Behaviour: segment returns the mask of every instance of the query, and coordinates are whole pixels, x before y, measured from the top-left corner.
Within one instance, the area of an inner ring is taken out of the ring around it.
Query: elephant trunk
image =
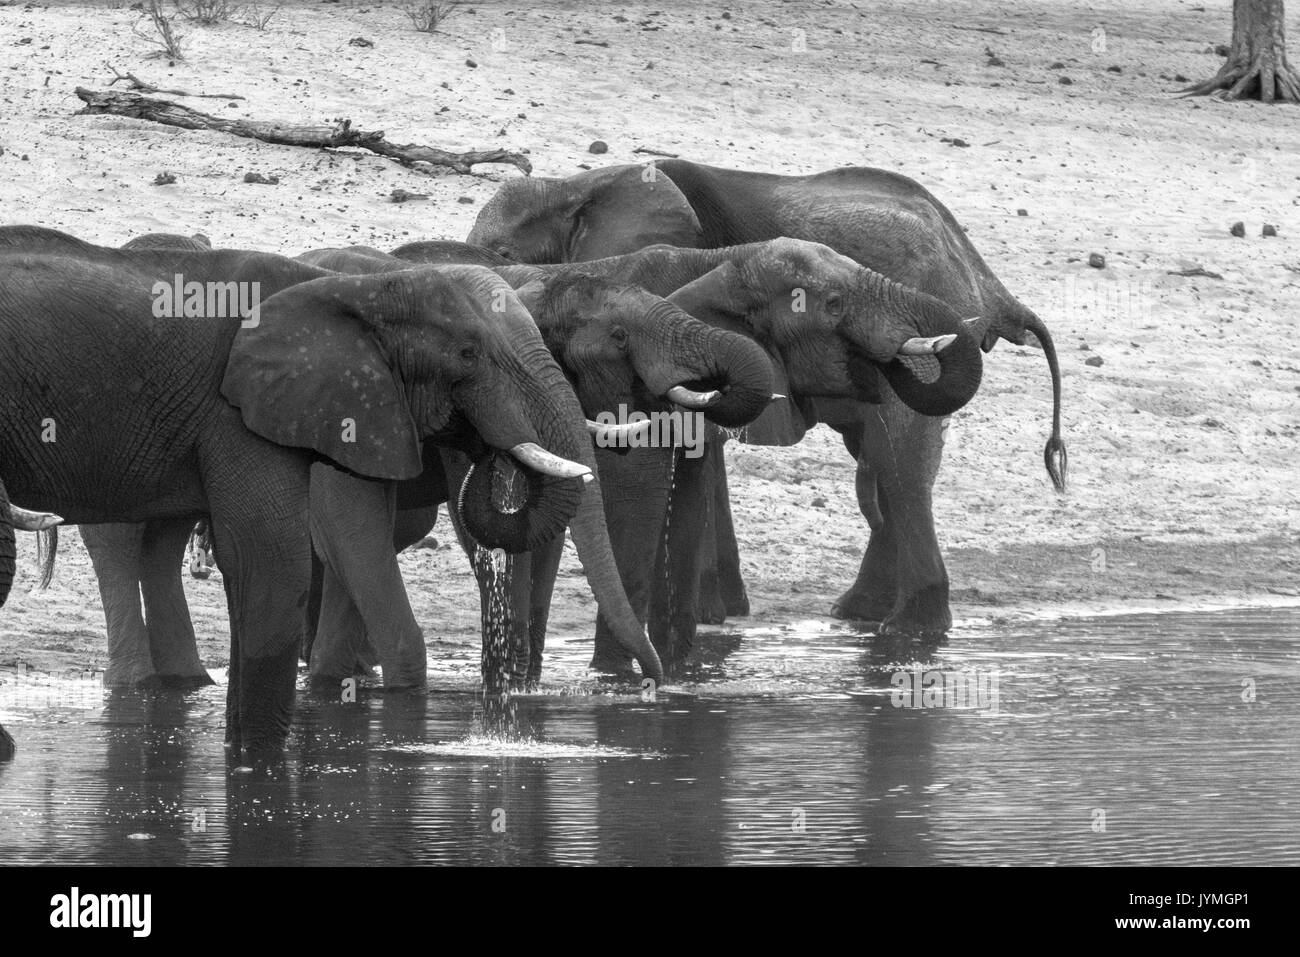
[[[700,384],[720,391],[721,395],[703,410],[705,417],[723,427],[736,428],[750,423],[762,413],[771,402],[775,386],[775,380],[771,363],[760,345],[748,337],[707,326],[701,323],[692,323],[686,334],[686,354],[704,358],[704,372]]]
[[[558,365],[551,359],[537,377],[548,392],[549,405],[558,408],[559,418],[539,416],[535,422],[542,444],[550,450],[591,469],[592,479],[586,486],[569,526],[577,552],[600,613],[614,633],[620,645],[638,661],[643,675],[659,684],[663,682],[663,669],[657,654],[627,597],[615,559],[606,523],[602,492],[592,443],[587,433],[583,411]]]
[[[854,318],[842,325],[845,334],[857,349],[863,350],[878,363],[886,379],[902,401],[919,414],[934,416],[949,415],[964,406],[978,390],[982,375],[982,357],[978,340],[953,310],[934,298],[875,276],[871,297],[875,307],[859,311],[864,318]],[[941,338],[942,346],[930,356],[938,365],[938,376],[929,381],[919,376],[911,360],[905,361],[899,357],[910,340]],[[882,355],[881,342],[888,342],[888,357]]]

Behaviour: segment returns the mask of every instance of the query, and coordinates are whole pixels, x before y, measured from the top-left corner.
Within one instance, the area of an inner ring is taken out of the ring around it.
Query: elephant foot
[[[893,605],[892,597],[888,600],[883,600],[858,589],[856,585],[844,592],[831,606],[830,613],[833,618],[840,620],[880,623],[890,616]]]
[[[728,613],[728,609],[719,589],[717,575],[710,573],[704,573],[700,578],[697,600],[697,620],[709,624],[719,625],[725,623]]]
[[[418,673],[410,672],[397,672],[390,677],[384,674],[383,687],[384,692],[395,691],[420,691],[427,690],[428,683],[427,674],[423,672]]]
[[[900,635],[933,636],[946,634],[951,628],[952,621],[948,600],[948,587],[946,583],[927,587],[909,597],[900,607],[881,622],[878,631],[880,635]]]
[[[104,688],[120,690],[154,690],[162,687],[160,676],[153,670],[152,662],[148,665],[122,665],[110,663],[104,674],[103,683]]]
[[[746,593],[738,596],[732,596],[724,595],[723,600],[726,614],[731,617],[748,617],[750,614],[750,604]]]
[[[750,613],[750,604],[744,582],[740,577],[738,571],[719,571],[716,577],[716,589],[726,615],[733,617],[747,617]]]
[[[188,691],[215,684],[214,680],[204,671],[202,674],[161,674],[157,675],[158,682],[157,686],[165,690],[173,690]]]
[[[621,680],[636,680],[640,675],[631,656],[620,652],[606,652],[598,650],[590,662],[589,667],[603,675],[612,676]]]
[[[338,676],[325,674],[312,673],[308,675],[307,687],[309,692],[315,695],[321,695],[335,697],[339,695],[344,681],[350,679],[355,679],[355,675]]]

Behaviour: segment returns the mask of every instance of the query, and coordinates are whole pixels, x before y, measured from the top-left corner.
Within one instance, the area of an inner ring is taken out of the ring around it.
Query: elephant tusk
[[[916,337],[906,340],[898,350],[898,355],[917,356],[936,354],[944,349],[957,339],[956,333],[934,337]]]
[[[561,478],[582,478],[585,484],[593,479],[591,470],[585,466],[557,456],[547,451],[535,443],[525,442],[510,448],[510,454],[523,464],[543,474]]]
[[[788,398],[787,396],[779,393],[772,393],[770,401],[774,401],[773,402]]]
[[[10,514],[13,525],[16,529],[24,531],[43,531],[58,525],[64,521],[62,517],[52,513],[34,512],[10,503]]]
[[[668,389],[666,394],[667,398],[676,403],[690,409],[701,409],[709,407],[721,397],[721,392],[714,390],[703,392],[697,392],[680,385]]]
[[[647,418],[639,421],[620,424],[606,424],[587,419],[586,423],[588,431],[594,436],[609,441],[616,441],[647,432],[652,426],[651,420]]]

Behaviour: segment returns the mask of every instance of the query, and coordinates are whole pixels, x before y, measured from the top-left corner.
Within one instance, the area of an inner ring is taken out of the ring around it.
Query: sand
[[[215,115],[305,123],[345,117],[397,140],[454,149],[527,149],[538,175],[562,176],[590,166],[645,161],[640,146],[724,166],[793,174],[858,163],[903,171],[947,203],[1006,286],[1048,322],[1061,353],[1071,488],[1056,496],[1041,465],[1050,416],[1050,384],[1040,351],[1001,343],[987,359],[981,393],[953,418],[934,505],[959,621],[1152,608],[1297,601],[1300,260],[1300,110],[1169,95],[1220,66],[1210,47],[1230,39],[1229,0],[1130,4],[962,0],[931,4],[742,2],[713,7],[666,0],[650,4],[478,2],[461,7],[436,35],[418,34],[395,3],[286,3],[263,32],[234,22],[206,28],[182,22],[186,59],[169,64],[131,29],[138,15],[121,4],[0,5],[0,209],[5,223],[37,223],[110,245],[147,231],[205,232],[216,244],[292,253],[359,242],[386,249],[415,239],[462,238],[498,183],[521,174],[506,165],[429,176],[369,154],[334,155],[111,117],[78,117],[74,86],[104,87],[116,68],[159,86],[245,95],[246,100],[182,99]],[[756,625],[820,618],[855,574],[867,532],[853,496],[853,465],[835,434],[819,426],[795,449],[728,446],[734,508]],[[104,664],[103,617],[84,548],[68,529],[53,586],[35,593],[33,536],[20,535],[20,578],[0,620],[0,667],[22,659],[48,669]],[[471,641],[478,629],[477,594],[443,520],[440,547],[404,553],[401,565],[430,643]],[[207,663],[224,664],[229,648],[220,575],[201,582],[185,578]],[[552,614],[552,633],[589,635],[595,611],[570,548]],[[1300,56],[1300,5],[1290,5],[1293,56]],[[431,198],[397,205],[387,198],[398,187]],[[280,178],[276,186],[244,183],[248,171]],[[1199,265],[1222,279],[1170,275]],[[164,170],[177,178],[172,186],[151,185]],[[587,151],[597,138],[610,146],[601,157]]]

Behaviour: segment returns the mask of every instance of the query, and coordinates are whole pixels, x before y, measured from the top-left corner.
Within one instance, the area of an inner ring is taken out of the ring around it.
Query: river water
[[[1123,616],[960,627],[939,647],[865,637],[836,622],[705,632],[687,677],[644,702],[635,688],[602,685],[585,674],[589,642],[550,638],[543,693],[518,698],[519,737],[505,740],[478,732],[477,647],[431,643],[432,689],[427,695],[362,692],[355,704],[304,691],[282,764],[248,771],[229,760],[222,744],[224,686],[184,694],[104,692],[93,678],[0,673],[0,721],[19,743],[16,758],[0,765],[0,863],[221,864],[638,864],[817,863],[848,864],[1300,864],[1300,608]]]

